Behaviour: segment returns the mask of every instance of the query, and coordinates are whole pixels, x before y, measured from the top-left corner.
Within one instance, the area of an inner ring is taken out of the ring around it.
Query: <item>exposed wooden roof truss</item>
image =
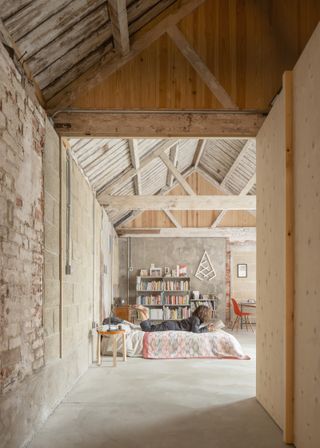
[[[199,210],[221,210],[207,230],[219,227],[228,210],[250,210],[250,214],[255,208],[255,139],[249,139],[82,139],[70,139],[72,154],[96,192],[98,200],[105,207],[112,222],[119,231],[123,232],[132,221],[143,213],[143,210],[158,210],[163,212],[173,227],[185,231],[174,212],[178,209]],[[198,196],[188,181],[188,177],[195,172],[208,179],[215,188],[219,196],[209,198]],[[166,196],[180,185],[182,197]],[[248,195],[248,199],[243,198]]]

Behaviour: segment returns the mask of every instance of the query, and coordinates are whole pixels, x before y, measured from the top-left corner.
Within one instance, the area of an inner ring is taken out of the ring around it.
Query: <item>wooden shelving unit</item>
[[[190,316],[190,277],[173,277],[164,276],[160,277],[146,276],[138,276],[136,282],[136,303],[150,308],[150,319],[154,321],[171,320],[187,318]]]

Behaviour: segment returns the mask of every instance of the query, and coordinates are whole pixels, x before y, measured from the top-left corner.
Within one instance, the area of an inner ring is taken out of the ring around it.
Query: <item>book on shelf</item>
[[[178,320],[185,319],[190,317],[190,311],[189,307],[185,307],[175,308],[164,307],[163,312],[163,319],[166,320]]]
[[[137,291],[159,291],[163,290],[163,284],[162,280],[145,280],[140,278],[142,277],[137,277],[136,288]]]
[[[189,280],[164,280],[164,290],[167,291],[189,291],[190,287]]]
[[[170,295],[165,298],[165,304],[170,305],[189,305],[189,295],[183,295],[185,296],[177,295]]]
[[[151,296],[139,295],[137,298],[137,304],[140,305],[161,305],[163,304],[163,300],[162,295],[158,294],[159,295],[149,295]]]
[[[149,312],[149,316],[150,320],[163,320],[163,312],[162,308],[156,309],[158,308],[151,308]]]

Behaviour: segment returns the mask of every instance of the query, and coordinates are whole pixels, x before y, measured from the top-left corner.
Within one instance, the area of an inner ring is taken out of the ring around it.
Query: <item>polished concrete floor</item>
[[[229,448],[279,448],[285,446],[282,441],[282,433],[255,399],[255,340],[253,334],[235,333],[242,344],[245,351],[253,358],[249,361],[229,360],[160,360],[128,359],[128,363],[123,363],[119,360],[117,368],[111,368],[111,360],[106,359],[101,367],[91,367],[55,411],[31,443],[30,448],[192,448],[200,447]]]

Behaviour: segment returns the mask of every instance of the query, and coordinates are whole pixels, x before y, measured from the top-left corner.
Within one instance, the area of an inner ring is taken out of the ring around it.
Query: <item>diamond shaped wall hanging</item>
[[[209,281],[216,277],[216,273],[209,256],[207,252],[205,250],[204,253],[199,264],[195,277],[196,277],[202,281],[204,280],[208,280]]]

